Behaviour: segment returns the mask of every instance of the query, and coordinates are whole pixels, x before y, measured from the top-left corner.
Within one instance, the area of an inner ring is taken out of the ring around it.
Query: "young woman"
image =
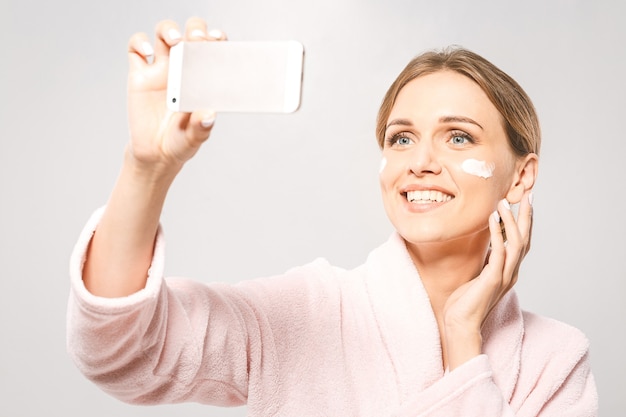
[[[219,405],[247,405],[251,416],[596,416],[597,394],[588,358],[588,341],[579,331],[567,325],[522,311],[512,288],[529,245],[532,222],[532,189],[537,173],[540,132],[532,102],[514,80],[480,56],[460,48],[422,54],[409,63],[390,88],[379,111],[377,134],[382,153],[380,181],[384,206],[396,232],[357,269],[346,271],[319,260],[275,277],[248,281],[235,285],[205,284],[183,279],[163,279],[163,238],[158,222],[167,191],[179,171],[208,137],[216,116],[210,111],[171,115],[165,108],[168,49],[181,40],[195,41],[224,40],[222,32],[207,32],[204,21],[192,18],[182,36],[174,22],[165,21],[158,24],[154,48],[143,33],[133,36],[129,43],[129,110],[130,138],[120,175],[106,207],[95,213],[80,236],[71,261],[72,288],[68,309],[68,349],[80,370],[109,393],[125,401],[142,404],[190,401]],[[519,202],[518,219],[509,209]]]

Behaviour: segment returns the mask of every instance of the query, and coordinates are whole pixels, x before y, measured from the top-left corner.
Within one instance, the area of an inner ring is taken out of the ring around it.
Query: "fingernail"
[[[170,40],[175,41],[180,40],[182,36],[180,32],[176,29],[175,28],[171,28],[168,32],[168,37],[169,35]]]
[[[218,29],[213,29],[208,32],[209,37],[211,37],[217,39],[221,39],[224,35],[222,31]]]
[[[215,115],[216,114],[212,113],[208,115],[205,115],[201,121],[201,123],[202,127],[207,128],[211,127],[214,123],[215,119]]]
[[[500,221],[500,217],[497,211],[494,211],[491,215],[493,219],[494,219],[496,223],[499,223]]]
[[[153,55],[154,53],[154,51],[150,43],[146,41],[142,43],[142,49],[145,55],[149,57]]]
[[[196,29],[191,32],[191,36],[194,37],[205,38],[206,36],[204,31],[199,29]]]
[[[534,195],[531,191],[528,196],[528,201],[531,206],[533,205]]]
[[[503,199],[502,202],[503,206],[508,210],[510,210],[510,206],[509,202],[505,199]]]

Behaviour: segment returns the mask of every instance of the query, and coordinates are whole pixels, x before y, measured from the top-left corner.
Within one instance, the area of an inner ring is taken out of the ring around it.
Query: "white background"
[[[303,105],[294,115],[219,115],[211,140],[181,174],[170,193],[163,220],[168,243],[167,273],[207,280],[235,281],[279,272],[321,256],[345,268],[358,265],[391,231],[380,201],[377,177],[380,157],[374,135],[375,114],[385,90],[409,59],[424,50],[456,43],[480,53],[517,79],[537,104],[544,135],[539,182],[535,191],[535,224],[533,244],[517,287],[524,308],[571,323],[588,334],[603,416],[619,415],[626,408],[625,307],[626,218],[623,206],[625,167],[626,30],[619,0],[574,1],[554,0],[517,2],[497,0],[456,1],[380,0],[359,1],[322,0],[301,2],[292,0],[54,1],[2,0],[0,14],[2,35],[0,137],[0,397],[0,416],[84,415],[91,416],[245,415],[245,408],[227,410],[193,404],[151,407],[128,406],[106,395],[79,374],[65,352],[65,309],[68,291],[68,258],[78,233],[92,211],[105,203],[119,168],[127,133],[125,114],[126,42],[132,32],[151,32],[158,21],[168,17],[182,23],[192,14],[207,18],[210,27],[224,29],[232,40],[300,40],[306,47]]]

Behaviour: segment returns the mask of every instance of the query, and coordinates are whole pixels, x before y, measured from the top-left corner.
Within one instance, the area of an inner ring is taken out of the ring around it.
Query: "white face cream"
[[[382,173],[386,166],[387,162],[386,158],[383,157],[381,161],[379,169],[379,173]]]
[[[491,162],[481,161],[474,159],[467,159],[462,163],[461,167],[463,171],[469,174],[477,176],[485,179],[491,177],[495,168],[495,163]]]

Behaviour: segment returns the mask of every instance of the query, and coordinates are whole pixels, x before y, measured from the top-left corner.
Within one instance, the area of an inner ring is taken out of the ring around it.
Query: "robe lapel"
[[[510,402],[519,375],[522,341],[524,333],[523,318],[516,293],[512,289],[500,301],[487,318],[482,330],[483,338],[483,352],[488,356],[493,372],[494,380],[502,392],[504,397]]]
[[[386,243],[370,253],[366,265],[366,285],[373,313],[376,319],[382,340],[385,345],[394,369],[401,401],[428,387],[443,376],[443,370],[439,332],[429,299],[414,265],[406,249],[404,240],[395,232]]]

